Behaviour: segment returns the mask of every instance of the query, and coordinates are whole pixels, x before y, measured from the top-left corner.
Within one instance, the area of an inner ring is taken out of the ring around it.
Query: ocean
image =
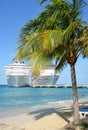
[[[68,100],[72,100],[73,96],[72,98],[72,88],[40,88],[24,87],[9,87],[6,85],[0,85],[0,111],[10,110],[15,109],[15,110],[20,108],[24,108],[37,106],[44,105],[44,104],[56,102]],[[88,96],[88,88],[82,87],[83,88],[78,88],[78,95],[79,99],[83,98],[87,98]]]

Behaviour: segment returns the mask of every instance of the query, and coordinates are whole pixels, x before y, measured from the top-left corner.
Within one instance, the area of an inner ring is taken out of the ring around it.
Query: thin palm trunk
[[[71,69],[71,76],[72,82],[73,96],[74,109],[74,113],[73,122],[74,124],[78,124],[80,119],[79,114],[79,110],[78,97],[77,86],[76,79],[75,66],[76,65],[70,65]]]

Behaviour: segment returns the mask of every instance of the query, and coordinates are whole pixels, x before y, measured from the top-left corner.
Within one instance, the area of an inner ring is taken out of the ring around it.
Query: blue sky
[[[27,21],[32,19],[38,16],[38,14],[42,11],[42,7],[40,7],[38,0],[0,0],[0,58],[0,84],[7,84],[5,72],[4,67],[5,66],[12,63],[12,60],[16,53],[17,43],[19,31],[20,29]],[[84,59],[83,61],[82,57],[80,57],[76,65],[77,81],[78,83],[87,84],[88,84],[88,59]],[[70,69],[68,65],[61,73],[59,78],[58,83],[62,84],[64,83],[66,84],[71,83],[70,73]],[[87,11],[88,13],[88,8],[87,6],[84,10],[84,14],[83,19],[87,21],[88,23],[88,18]],[[87,3],[87,0],[86,1]]]

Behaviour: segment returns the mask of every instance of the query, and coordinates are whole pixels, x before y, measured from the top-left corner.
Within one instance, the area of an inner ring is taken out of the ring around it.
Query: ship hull
[[[46,85],[44,86],[51,85],[55,85],[57,81],[59,76],[57,75],[51,75],[47,76],[40,76],[35,79],[32,79],[32,85],[36,86],[41,85]]]
[[[17,87],[22,87],[29,86],[28,80],[29,82],[28,78],[29,80],[29,76],[27,75],[8,75],[7,78],[8,86]]]

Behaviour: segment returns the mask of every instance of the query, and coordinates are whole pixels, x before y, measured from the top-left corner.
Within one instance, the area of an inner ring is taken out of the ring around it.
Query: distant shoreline
[[[62,84],[48,85],[30,85],[30,84],[27,86],[23,86],[21,87],[28,87],[32,88],[30,87],[35,88],[72,88],[72,85],[70,84]],[[88,84],[77,84],[77,88],[88,88]],[[4,84],[0,85],[0,86],[4,86],[16,88],[14,86],[8,86],[8,84]],[[19,85],[17,88],[20,88],[21,86],[19,87]]]

